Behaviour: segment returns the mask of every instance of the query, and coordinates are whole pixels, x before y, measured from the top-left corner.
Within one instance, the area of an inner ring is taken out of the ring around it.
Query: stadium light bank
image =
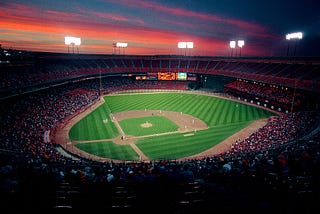
[[[297,41],[302,39],[303,37],[303,33],[301,32],[293,32],[295,33],[290,33],[286,34],[286,40],[288,41],[287,54],[288,57],[289,53],[290,40],[294,40],[295,42],[295,44],[293,56],[295,56],[296,52]]]
[[[231,40],[229,44],[229,45],[231,49],[231,58],[233,55],[233,49],[237,48],[236,47],[236,41],[232,40]]]
[[[234,41],[236,40],[231,40],[229,43],[229,45],[231,49],[231,58],[233,55],[233,49],[235,49],[236,50],[235,55],[235,56],[237,55],[237,51],[236,47],[239,47],[240,48],[239,52],[239,56],[241,56],[241,50],[243,47],[245,43],[245,41],[244,40],[240,40]]]
[[[76,37],[66,36],[65,39],[65,45],[67,45],[68,49],[68,53],[70,53],[70,46],[72,47],[72,51],[74,54],[74,48],[76,45],[77,49],[77,53],[79,53],[78,45],[79,47],[81,44],[81,39]]]
[[[128,43],[122,42],[114,42],[113,44],[113,48],[116,50],[118,50],[118,53],[121,54],[121,49],[123,50],[123,54],[125,54],[125,48],[129,47],[128,46]],[[116,53],[116,51],[113,52]]]
[[[178,48],[181,49],[185,49],[184,54],[186,57],[187,53],[187,49],[193,49],[194,47],[194,43],[192,42],[178,42]]]

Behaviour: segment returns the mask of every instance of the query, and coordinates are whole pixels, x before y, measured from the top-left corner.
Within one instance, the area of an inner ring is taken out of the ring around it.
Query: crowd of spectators
[[[302,104],[304,102],[302,94],[298,90],[281,86],[271,85],[263,83],[253,82],[246,80],[239,79],[228,83],[224,86],[225,92],[237,97],[240,97],[245,99],[252,100],[256,103],[259,101],[260,105],[265,104],[269,106],[269,107],[273,106],[275,109],[279,108],[283,110],[285,109],[291,111],[292,108],[297,109],[303,109]]]
[[[252,95],[254,97],[258,97],[263,99],[272,100],[289,106],[291,105],[293,100],[293,96],[295,96],[294,105],[299,105],[301,101],[301,96],[297,91],[294,95],[294,92],[286,87],[280,87],[267,84],[261,84],[244,80],[236,80],[225,85],[225,88],[234,89],[244,93]]]

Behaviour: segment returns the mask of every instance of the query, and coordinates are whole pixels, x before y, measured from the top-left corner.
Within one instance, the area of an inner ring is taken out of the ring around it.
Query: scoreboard
[[[196,81],[196,74],[184,72],[158,72],[158,80],[172,80],[185,81],[189,80],[190,81]]]
[[[136,80],[156,80],[173,81],[175,80],[180,81],[197,81],[197,76],[195,73],[179,72],[148,72],[146,75],[138,76],[135,77]]]
[[[176,73],[172,72],[158,72],[158,80],[176,80]]]
[[[187,73],[185,72],[180,72],[176,73],[176,80],[180,80],[184,81],[187,80]]]

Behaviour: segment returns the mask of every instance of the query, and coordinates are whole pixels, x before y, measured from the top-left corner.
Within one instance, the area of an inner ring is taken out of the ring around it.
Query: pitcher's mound
[[[139,125],[144,128],[148,128],[152,127],[152,124],[147,122]]]

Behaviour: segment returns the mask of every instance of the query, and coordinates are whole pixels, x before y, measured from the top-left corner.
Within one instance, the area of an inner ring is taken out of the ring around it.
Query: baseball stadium
[[[3,209],[39,211],[65,210],[119,212],[127,210],[142,212],[192,213],[211,209],[228,213],[240,212],[255,213],[297,213],[314,209],[320,193],[319,97],[320,89],[320,59],[309,57],[304,58],[222,57],[178,56],[157,55],[151,56],[48,53],[1,49],[1,138],[1,193]]]

